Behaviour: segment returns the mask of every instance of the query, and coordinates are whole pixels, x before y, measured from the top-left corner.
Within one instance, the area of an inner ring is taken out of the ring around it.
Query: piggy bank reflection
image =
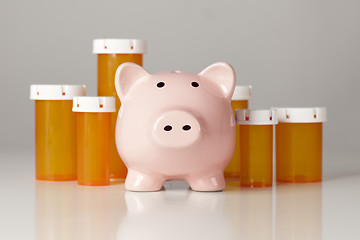
[[[134,191],[159,191],[165,181],[181,179],[187,181],[192,189],[198,191],[220,191],[226,186],[223,174],[224,169],[229,162],[233,153],[235,145],[235,121],[231,106],[231,99],[235,85],[235,73],[231,66],[225,63],[216,63],[208,67],[198,74],[194,74],[178,71],[150,74],[141,67],[133,63],[124,63],[117,69],[115,79],[116,90],[122,104],[118,116],[116,126],[116,144],[120,156],[128,168],[128,173],[125,184],[126,189]]]
[[[231,223],[224,209],[225,197],[225,193],[212,192],[206,193],[191,191],[186,191],[179,189],[166,189],[166,191],[153,192],[147,193],[139,193],[127,191],[125,194],[125,200],[127,208],[127,213],[120,223],[117,232],[116,239],[131,239],[135,240],[140,239],[145,239],[149,240],[170,239],[174,240],[181,239],[205,239],[209,240],[228,239],[236,239],[233,234]]]

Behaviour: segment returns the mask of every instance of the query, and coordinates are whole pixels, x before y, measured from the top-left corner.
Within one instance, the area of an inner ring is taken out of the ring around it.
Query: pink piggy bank
[[[126,190],[137,191],[156,191],[161,189],[164,182],[168,180],[186,180],[193,190],[200,191],[218,191],[225,188],[224,169],[231,159],[235,145],[236,124],[231,106],[231,99],[235,85],[235,73],[231,66],[225,63],[216,63],[208,67],[198,74],[194,74],[178,71],[150,74],[141,67],[133,63],[124,63],[118,67],[115,77],[116,90],[122,104],[118,115],[116,127],[116,143],[119,154],[128,168],[128,173],[125,183]]]

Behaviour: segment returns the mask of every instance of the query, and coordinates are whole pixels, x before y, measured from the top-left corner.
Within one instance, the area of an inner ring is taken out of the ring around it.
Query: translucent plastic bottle
[[[239,133],[240,137],[240,185],[244,187],[268,187],[272,186],[272,181],[273,149],[273,125],[278,124],[274,110],[236,110],[236,116],[237,124],[240,125],[240,129]]]
[[[225,169],[224,174],[227,181],[235,181],[239,179],[240,175],[240,145],[239,143],[240,139],[239,130],[240,126],[238,124],[236,128],[237,133],[236,138],[236,145],[233,156],[230,162]],[[236,109],[247,109],[248,107],[248,103],[251,98],[252,94],[252,86],[236,86],[235,89],[232,99],[231,104],[234,114]]]
[[[36,179],[41,180],[64,181],[77,179],[76,143],[76,120],[75,115],[72,111],[72,104],[74,96],[83,96],[87,93],[85,86],[65,85],[31,85],[30,94],[30,98],[35,101],[35,148],[36,170]]]
[[[146,52],[146,41],[142,40],[128,39],[96,39],[93,43],[93,53],[98,55],[98,96],[114,96],[116,99],[116,112],[111,114],[111,142],[110,153],[111,157],[110,164],[110,177],[124,179],[127,173],[127,168],[120,158],[115,143],[115,126],[118,112],[121,104],[115,89],[115,73],[118,66],[125,62],[132,62],[142,66],[143,62],[143,56]]]
[[[77,118],[77,140],[78,180],[78,185],[97,186],[104,186],[110,184],[110,166],[111,114],[116,111],[115,104],[115,97],[75,97],[73,103],[73,111],[76,112]]]
[[[278,182],[289,182],[298,183],[317,182],[322,180],[322,126],[326,119],[326,108],[276,108],[276,112],[280,123],[276,127],[276,174]]]

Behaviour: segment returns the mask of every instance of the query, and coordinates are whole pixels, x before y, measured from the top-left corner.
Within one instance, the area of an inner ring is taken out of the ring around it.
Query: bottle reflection
[[[249,239],[270,240],[274,234],[276,240],[300,240],[321,239],[322,225],[322,183],[310,184],[289,184],[277,185],[275,190],[270,188],[262,189],[246,189],[228,186],[224,192],[197,192],[189,190],[187,184],[166,183],[166,191],[152,192],[135,192],[125,191],[122,184],[105,187],[82,187],[73,182],[44,182],[38,181],[36,185],[36,240],[43,240],[74,239],[78,240],[107,239],[148,239]],[[273,224],[273,205],[275,206],[275,224]],[[273,192],[277,194],[273,204]]]
[[[76,210],[76,185],[72,182],[48,182],[36,181],[36,211],[35,215],[36,235],[36,240],[47,240],[68,239],[72,239],[73,235],[76,230],[76,227],[73,223],[71,218]]]
[[[126,205],[128,210],[126,216],[120,224],[118,230],[117,239],[130,239],[134,240],[139,239],[157,239],[218,239],[234,239],[230,227],[230,223],[224,211],[224,192],[197,192],[184,188],[177,188],[175,183],[167,183],[167,188],[165,191],[140,193],[141,192],[126,192],[125,197]]]
[[[121,219],[126,213],[126,209],[124,199],[124,193],[123,186],[121,189],[109,187],[78,187],[78,216],[80,220],[78,224],[78,239],[90,240],[93,239],[105,239],[107,240],[116,239],[116,233],[118,225]]]
[[[227,211],[232,218],[232,231],[235,233],[236,239],[263,240],[271,240],[273,236],[273,219],[272,200],[273,196],[272,192],[272,188],[261,188],[251,189],[227,186],[227,190],[232,192],[232,194],[226,194],[226,207]]]
[[[310,184],[279,184],[276,188],[276,232],[275,234],[276,240],[318,240],[322,238],[322,183],[312,183]]]
[[[126,209],[124,199],[124,191],[122,185],[118,185],[103,187],[88,187],[78,186],[76,182],[39,182],[36,183],[36,239],[39,240],[68,240],[73,239],[80,240],[105,239],[107,240],[116,239],[116,233],[118,225],[121,219],[126,213]]]

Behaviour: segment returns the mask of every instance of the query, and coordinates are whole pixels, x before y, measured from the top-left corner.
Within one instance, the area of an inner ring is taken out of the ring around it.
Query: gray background
[[[273,106],[326,106],[328,110],[328,122],[325,126],[324,151],[340,149],[348,151],[359,149],[360,117],[358,106],[360,102],[359,92],[360,62],[360,0],[304,0],[292,1],[288,0],[186,1],[153,0],[149,1],[87,1],[83,0],[41,1],[18,1],[2,0],[0,4],[0,68],[1,90],[0,147],[1,151],[15,150],[20,151],[32,150],[34,146],[34,104],[29,98],[29,86],[33,83],[66,84],[87,84],[88,95],[96,95],[96,56],[91,53],[93,38],[139,38],[148,40],[148,53],[144,59],[144,65],[149,72],[179,69],[192,72],[199,72],[208,65],[217,61],[225,61],[233,65],[237,73],[237,84],[253,84],[254,93],[251,108],[269,108]]]

